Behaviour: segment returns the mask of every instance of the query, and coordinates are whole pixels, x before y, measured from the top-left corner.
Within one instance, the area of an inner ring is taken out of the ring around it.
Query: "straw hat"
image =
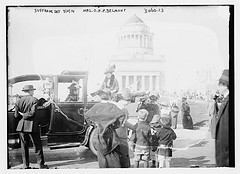
[[[111,66],[107,68],[104,72],[105,76],[107,73],[113,73],[115,70],[116,66],[115,65],[111,65]]]
[[[180,111],[178,106],[173,106],[171,110],[172,112],[177,113]]]

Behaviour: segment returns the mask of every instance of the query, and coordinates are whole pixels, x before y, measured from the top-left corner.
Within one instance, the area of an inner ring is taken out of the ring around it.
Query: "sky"
[[[92,88],[96,88],[97,84],[101,83],[104,77],[103,73],[108,65],[108,62],[117,51],[117,34],[123,24],[135,14],[147,25],[154,34],[153,47],[155,55],[164,55],[166,62],[167,84],[170,89],[175,84],[176,78],[182,83],[178,84],[183,88],[188,88],[188,84],[194,80],[193,72],[198,68],[214,65],[218,70],[216,75],[220,77],[223,68],[228,68],[228,29],[229,15],[227,6],[203,6],[199,7],[183,6],[133,6],[93,7],[81,7],[60,6],[58,7],[15,7],[9,8],[8,18],[9,24],[8,33],[8,49],[9,67],[8,65],[9,78],[19,75],[32,73],[43,74],[59,74],[65,70],[89,70],[89,83]],[[125,12],[113,12],[109,13],[97,12],[86,12],[87,9],[92,10],[96,9],[99,10],[108,9],[121,10]]]

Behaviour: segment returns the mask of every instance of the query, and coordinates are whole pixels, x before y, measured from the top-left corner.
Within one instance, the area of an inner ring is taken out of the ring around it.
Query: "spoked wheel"
[[[89,148],[96,156],[97,154],[97,129],[96,128],[94,129],[93,130],[90,135],[89,141],[89,145],[88,143],[89,146]]]

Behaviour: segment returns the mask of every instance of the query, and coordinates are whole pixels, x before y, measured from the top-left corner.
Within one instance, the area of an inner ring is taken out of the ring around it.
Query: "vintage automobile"
[[[85,112],[99,101],[88,101],[87,89],[88,73],[85,71],[64,71],[59,75],[41,75],[35,74],[18,76],[8,80],[8,144],[9,148],[20,148],[19,137],[16,129],[19,119],[14,118],[14,103],[25,94],[22,91],[23,86],[27,84],[32,84],[36,88],[34,96],[39,99],[39,105],[36,112],[36,116],[38,119],[41,132],[41,136],[43,144],[47,144],[52,149],[64,148],[80,146],[88,146],[95,155],[97,150],[94,148],[92,135],[94,130],[94,125],[86,122],[84,118]],[[77,101],[65,101],[69,93],[68,87],[73,83],[77,83],[79,87]],[[46,103],[50,103],[49,105],[45,105]]]

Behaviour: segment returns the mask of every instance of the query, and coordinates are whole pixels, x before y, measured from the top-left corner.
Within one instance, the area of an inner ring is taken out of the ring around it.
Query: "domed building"
[[[134,87],[134,90],[139,91],[144,91],[159,90],[157,91],[165,90],[165,65],[164,67],[165,60],[163,56],[158,56],[153,54],[153,40],[154,34],[150,30],[148,26],[138,17],[134,15],[125,23],[124,23],[120,29],[120,31],[117,35],[118,39],[118,45],[117,54],[112,57],[109,64],[116,64],[116,70],[115,75],[119,82],[120,91],[121,90],[130,86]]]

